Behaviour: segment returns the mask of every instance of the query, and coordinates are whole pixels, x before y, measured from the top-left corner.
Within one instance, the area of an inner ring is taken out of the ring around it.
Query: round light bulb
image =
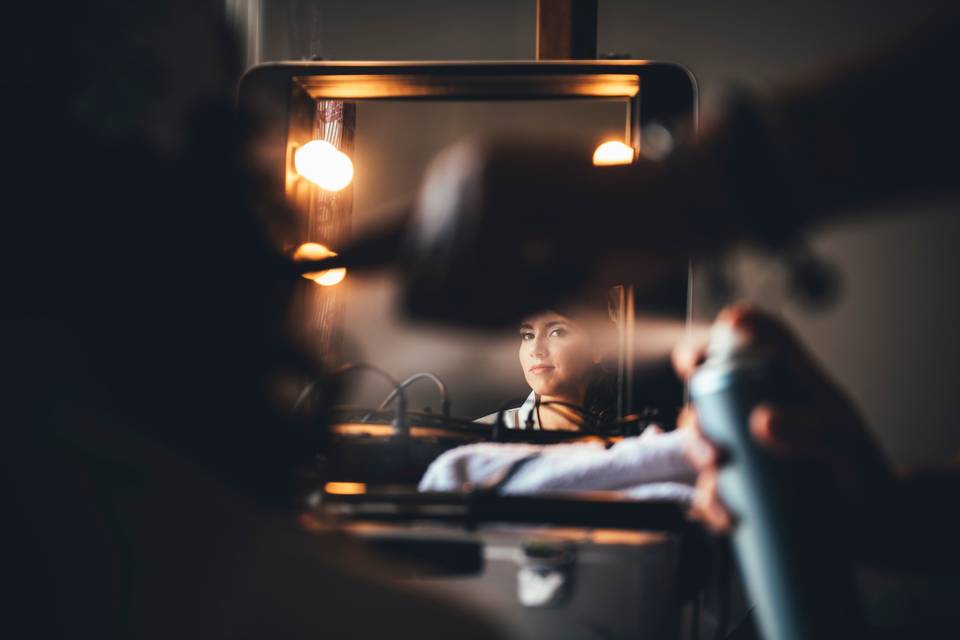
[[[629,164],[634,161],[634,149],[620,141],[610,141],[600,144],[595,150],[593,156],[593,165],[598,166],[603,166]]]
[[[313,260],[321,260],[327,258],[334,257],[338,254],[332,251],[324,245],[318,243],[308,242],[299,246],[294,253],[293,258],[296,261]],[[303,273],[303,277],[313,281],[323,286],[333,286],[338,284],[346,278],[347,268],[337,268],[315,272]]]
[[[352,180],[354,172],[353,164],[349,157],[330,143],[324,140],[311,140],[296,150],[294,157],[294,167],[298,174],[313,183],[328,191],[338,191],[349,185]]]

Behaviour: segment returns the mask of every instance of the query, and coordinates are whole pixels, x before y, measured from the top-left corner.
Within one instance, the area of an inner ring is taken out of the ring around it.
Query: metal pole
[[[597,54],[597,24],[598,0],[537,0],[536,60],[547,60],[595,59]]]

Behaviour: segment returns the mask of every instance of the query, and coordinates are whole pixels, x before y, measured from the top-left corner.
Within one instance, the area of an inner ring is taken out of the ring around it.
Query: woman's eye
[[[550,332],[550,337],[556,337],[560,338],[567,335],[566,329],[557,327]]]
[[[523,332],[525,333],[521,333],[521,340],[525,342],[528,341],[532,340],[534,338],[534,334],[530,332]]]

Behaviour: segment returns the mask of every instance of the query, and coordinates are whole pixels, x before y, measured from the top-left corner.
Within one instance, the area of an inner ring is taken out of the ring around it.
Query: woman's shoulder
[[[503,410],[503,417],[504,423],[508,428],[515,429],[520,429],[524,428],[524,422],[521,417],[531,412],[536,402],[535,394],[531,392],[525,401],[519,407]],[[489,424],[491,425],[496,424],[499,412],[495,412],[474,420],[475,423]],[[535,421],[537,416],[533,416]]]

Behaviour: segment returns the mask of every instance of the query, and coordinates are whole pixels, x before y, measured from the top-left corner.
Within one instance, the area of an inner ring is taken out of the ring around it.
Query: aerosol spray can
[[[752,409],[764,401],[786,407],[803,404],[802,392],[795,389],[785,368],[770,352],[750,346],[740,333],[719,324],[712,336],[706,361],[690,380],[690,392],[702,428],[707,437],[727,451],[727,459],[718,476],[718,489],[724,503],[737,519],[732,539],[740,570],[765,640],[816,640],[857,637],[860,614],[854,568],[845,545],[845,531],[827,471],[814,462],[767,451],[750,436],[749,419]]]

